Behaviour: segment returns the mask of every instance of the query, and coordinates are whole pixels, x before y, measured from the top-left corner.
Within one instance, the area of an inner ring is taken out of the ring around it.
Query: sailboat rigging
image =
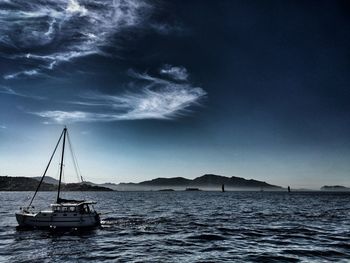
[[[67,128],[64,127],[52,154],[46,167],[42,177],[30,202],[27,207],[21,208],[20,212],[16,213],[16,219],[20,227],[55,228],[85,228],[94,227],[100,225],[100,218],[98,213],[94,209],[92,205],[97,203],[93,201],[77,200],[71,200],[60,198],[64,162],[66,138],[68,138],[68,141],[72,156],[75,169],[77,173],[79,170],[74,153],[73,152]],[[61,158],[56,203],[51,204],[51,210],[36,212],[32,211],[32,203],[38,192],[58,147],[62,139],[63,137]],[[83,179],[81,173],[79,178]]]

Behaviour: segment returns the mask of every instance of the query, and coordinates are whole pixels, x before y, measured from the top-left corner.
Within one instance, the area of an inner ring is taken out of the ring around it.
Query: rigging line
[[[60,163],[59,165],[58,163],[57,170],[56,174],[54,178],[59,178],[60,167]]]
[[[73,150],[71,142],[69,135],[69,133],[67,133],[67,135],[68,143],[71,154],[72,159],[74,168],[76,173],[77,179],[78,177],[78,183],[80,179],[79,176],[79,172],[77,164]]]
[[[77,159],[75,153],[73,149],[73,145],[72,145],[70,137],[68,131],[67,134],[68,143],[72,158],[75,171],[78,178],[78,181],[81,180],[81,182],[84,182],[83,175],[82,177],[81,171],[79,167]]]
[[[63,156],[63,159],[61,159],[62,161],[62,166],[60,161],[59,163],[58,176],[61,172],[59,171],[61,171],[61,167],[62,167],[62,174],[61,183],[63,182],[64,185],[66,183],[65,176],[65,165],[66,167],[65,162],[66,156]],[[59,176],[58,177],[59,179]]]
[[[63,135],[64,131],[62,131],[62,132],[57,143],[51,156],[45,170],[41,179],[33,196],[28,207],[30,207],[40,187],[42,183],[48,169],[53,158],[59,144]]]

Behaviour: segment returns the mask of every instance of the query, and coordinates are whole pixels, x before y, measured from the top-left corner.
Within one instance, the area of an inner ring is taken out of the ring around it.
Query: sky
[[[109,182],[138,182],[159,177],[176,177],[194,178],[207,173],[256,179],[282,186],[319,189],[322,185],[350,185],[350,87],[350,4],[346,1],[318,1],[200,0],[173,1],[151,0],[29,0],[0,0],[0,175],[23,176],[41,176],[63,128],[67,126],[82,175],[87,180],[98,183]],[[69,157],[65,158],[65,181],[76,179]],[[47,175],[55,177],[58,173],[59,157],[58,153]]]

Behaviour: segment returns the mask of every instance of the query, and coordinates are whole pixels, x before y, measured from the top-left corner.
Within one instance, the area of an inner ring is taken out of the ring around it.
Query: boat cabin
[[[55,212],[72,213],[87,214],[94,213],[95,211],[93,205],[94,204],[96,204],[96,202],[90,201],[82,201],[84,202],[74,203],[67,203],[51,204],[52,211]]]

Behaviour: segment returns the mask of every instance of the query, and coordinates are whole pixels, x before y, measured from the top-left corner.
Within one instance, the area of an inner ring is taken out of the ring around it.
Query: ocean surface
[[[104,222],[101,227],[91,231],[81,232],[77,231],[53,232],[42,230],[18,230],[14,214],[22,205],[27,204],[32,193],[26,192],[0,192],[0,262],[181,262],[350,262],[350,193],[336,193],[314,192],[305,193],[263,192],[110,192],[64,193],[62,197],[92,199],[97,201],[96,210],[103,213],[101,217]],[[38,197],[34,206],[43,207],[55,198],[55,192],[42,192]]]

